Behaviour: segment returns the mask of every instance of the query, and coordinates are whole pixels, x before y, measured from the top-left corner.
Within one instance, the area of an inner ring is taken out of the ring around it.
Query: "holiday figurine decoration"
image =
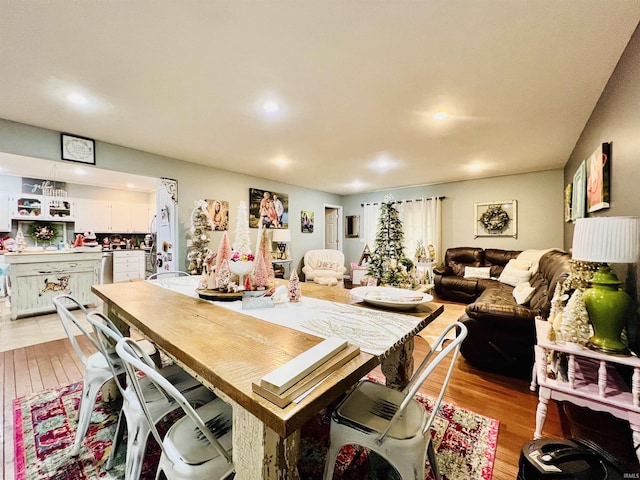
[[[217,289],[224,292],[228,292],[233,291],[231,279],[231,273],[229,269],[229,261],[225,259],[222,262],[219,269],[217,269]]]
[[[296,270],[294,268],[291,273],[288,285],[288,297],[290,302],[296,302],[300,301],[301,297],[301,290],[299,278]]]
[[[258,251],[256,259],[254,278],[254,286],[259,290],[265,290],[269,285],[269,277],[266,265],[264,260],[262,257],[262,252]]]
[[[24,234],[21,227],[19,227],[16,236],[15,243],[16,241],[17,251],[21,252],[25,250],[27,246],[25,241]]]
[[[209,238],[207,231],[212,230],[212,220],[208,211],[206,200],[196,200],[194,203],[194,210],[192,211],[190,232],[191,236],[191,242],[187,256],[188,264],[187,271],[193,275],[202,273],[204,266],[204,261],[210,252],[208,247],[209,243]]]
[[[204,278],[205,289],[213,290],[217,288],[217,279],[215,269],[215,260],[218,254],[214,252],[210,252],[205,259]]]

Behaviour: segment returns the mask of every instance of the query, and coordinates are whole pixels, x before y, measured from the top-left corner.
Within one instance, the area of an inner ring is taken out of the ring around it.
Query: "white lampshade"
[[[288,229],[274,229],[273,232],[272,241],[275,242],[281,243],[290,242],[291,240],[290,230]]]
[[[581,261],[607,263],[636,263],[640,255],[640,219],[636,217],[589,217],[576,220],[573,239],[572,258]]]

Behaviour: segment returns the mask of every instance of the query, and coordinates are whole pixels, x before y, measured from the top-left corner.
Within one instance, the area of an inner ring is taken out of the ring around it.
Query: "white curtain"
[[[364,244],[369,246],[370,251],[373,252],[375,244],[376,233],[380,211],[380,204],[365,204],[364,206],[362,232],[362,237]]]
[[[442,199],[435,197],[409,201],[404,201],[398,205],[398,208],[403,226],[405,254],[408,258],[414,258],[415,253],[418,241],[421,240],[428,254],[428,246],[433,245],[435,252],[435,264],[440,263],[441,259],[442,203]]]

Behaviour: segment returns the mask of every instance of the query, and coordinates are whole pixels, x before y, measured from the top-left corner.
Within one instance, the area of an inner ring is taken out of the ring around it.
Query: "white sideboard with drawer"
[[[144,250],[113,250],[113,283],[123,282],[145,278],[145,254]]]

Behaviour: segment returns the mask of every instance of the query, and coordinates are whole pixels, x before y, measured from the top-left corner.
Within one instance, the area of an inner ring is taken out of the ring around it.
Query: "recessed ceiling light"
[[[433,115],[433,118],[436,120],[443,120],[447,118],[448,118],[448,113],[445,111],[439,111]]]
[[[262,107],[265,112],[270,113],[275,113],[279,111],[280,110],[280,106],[279,105],[276,101],[272,100],[268,100],[263,103]]]
[[[83,106],[88,104],[89,102],[86,96],[76,92],[72,92],[67,95],[67,99],[72,103]]]

